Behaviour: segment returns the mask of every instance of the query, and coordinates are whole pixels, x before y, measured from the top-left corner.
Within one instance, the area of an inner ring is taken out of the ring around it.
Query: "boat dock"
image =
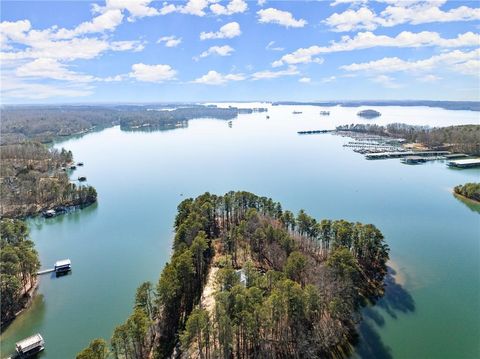
[[[334,132],[334,130],[308,130],[306,131],[297,131],[297,133],[301,135],[308,134],[316,134],[327,133]]]
[[[450,161],[446,165],[450,167],[461,168],[467,168],[480,167],[480,158],[474,158],[470,159],[462,159]]]
[[[37,272],[37,275],[41,275],[53,272],[56,270],[53,268],[48,268],[50,269],[42,270]]]
[[[377,153],[365,154],[365,158],[370,160],[381,159],[401,158],[411,156],[429,157],[436,156],[434,157],[445,156],[451,153],[448,151],[410,151],[408,152],[387,152]]]
[[[43,270],[37,272],[37,275],[40,275],[54,272],[57,273],[63,273],[71,271],[71,263],[70,259],[63,259],[65,260],[60,260],[55,263],[54,268],[51,268]]]

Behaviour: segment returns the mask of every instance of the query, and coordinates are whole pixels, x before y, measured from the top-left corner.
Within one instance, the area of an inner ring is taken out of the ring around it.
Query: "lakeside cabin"
[[[60,260],[55,263],[54,268],[55,273],[65,273],[71,270],[71,263],[70,259],[63,259],[65,260]]]
[[[447,166],[451,167],[460,168],[467,168],[480,167],[480,158],[475,158],[471,159],[463,159],[451,161],[447,162]]]
[[[44,338],[38,333],[34,335],[22,340],[22,341],[16,343],[15,347],[16,349],[17,356],[21,358],[30,356],[35,354],[43,350],[44,350]]]

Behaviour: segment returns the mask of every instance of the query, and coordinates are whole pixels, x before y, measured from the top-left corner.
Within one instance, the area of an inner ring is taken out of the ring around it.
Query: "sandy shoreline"
[[[395,279],[395,283],[399,284],[399,285],[403,286],[406,284],[407,278],[406,274],[405,273],[399,265],[399,264],[391,259],[387,262],[387,266],[391,268],[394,272],[396,274],[392,274],[393,278]]]

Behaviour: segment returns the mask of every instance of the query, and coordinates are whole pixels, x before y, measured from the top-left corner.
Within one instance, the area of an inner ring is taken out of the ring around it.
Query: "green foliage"
[[[90,343],[89,347],[86,348],[79,353],[77,354],[76,359],[107,359],[109,354],[107,343],[102,339],[95,339]]]
[[[180,203],[174,225],[176,230],[171,261],[165,265],[154,293],[149,283],[142,284],[137,290],[134,314],[123,324],[116,328],[111,341],[112,352],[115,358],[140,358],[151,350],[156,358],[170,357],[175,348],[184,351],[183,355],[204,358],[231,358],[264,357],[295,358],[330,357],[347,345],[358,317],[358,304],[361,297],[381,294],[389,251],[380,231],[372,225],[366,225],[344,221],[316,220],[301,210],[297,217],[270,199],[245,192],[230,192],[221,197],[206,193],[194,199],[186,199]],[[210,313],[198,306],[215,246],[223,254],[217,261],[217,282],[219,290],[215,295],[215,305]],[[240,275],[245,275],[245,281],[240,281]]]
[[[467,183],[463,185],[459,185],[454,188],[454,192],[458,194],[473,200],[480,202],[480,183]]]

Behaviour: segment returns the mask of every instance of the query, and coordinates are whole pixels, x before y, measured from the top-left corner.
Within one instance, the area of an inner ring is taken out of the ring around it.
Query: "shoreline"
[[[403,272],[401,268],[397,262],[391,259],[389,259],[388,263],[387,261],[387,266],[394,271],[394,273],[390,273],[391,275],[394,279],[396,284],[397,284],[403,287],[406,283],[407,281],[407,277],[405,273]]]
[[[458,199],[464,200],[476,205],[480,205],[480,201],[478,201],[474,199],[467,197],[456,192],[452,189],[452,192],[454,196],[460,198]]]
[[[39,280],[36,276],[34,283],[29,290],[26,291],[21,295],[20,300],[24,302],[19,310],[15,313],[13,317],[9,319],[5,322],[1,324],[1,329],[0,333],[3,334],[6,330],[15,320],[20,315],[28,309],[29,309],[33,302],[33,300],[37,294],[37,290],[39,286]]]

